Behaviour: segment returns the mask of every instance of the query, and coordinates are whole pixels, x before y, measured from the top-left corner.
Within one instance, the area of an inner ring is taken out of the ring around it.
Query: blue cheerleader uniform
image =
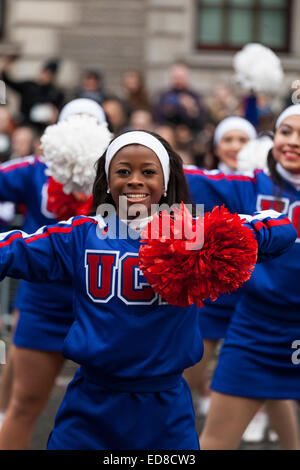
[[[63,354],[81,366],[68,388],[56,418],[55,425],[48,442],[48,449],[82,450],[116,449],[169,449],[195,450],[199,448],[190,390],[182,377],[182,372],[199,361],[204,350],[199,325],[198,310],[195,305],[185,308],[169,305],[152,290],[139,268],[138,257],[140,242],[136,232],[128,228],[128,238],[123,237],[125,224],[112,215],[106,225],[100,217],[86,217],[80,216],[53,226],[40,228],[33,236],[17,231],[10,232],[0,237],[0,280],[6,275],[41,282],[69,280],[73,282],[74,321],[65,339]],[[259,248],[263,248],[263,256],[273,257],[287,250],[295,240],[295,230],[289,222],[282,228],[283,219],[275,217],[274,227],[265,225],[271,220],[269,216],[256,231],[255,225],[262,222],[255,220],[250,223],[255,230]]]
[[[38,350],[53,351],[61,352],[64,339],[73,320],[72,305],[72,288],[70,282],[40,284],[21,280],[19,285],[14,303],[14,307],[19,309],[20,313],[13,339],[15,346]],[[9,201],[26,206],[26,215],[23,228],[25,232],[32,233],[42,226],[57,223],[55,216],[47,210],[47,190],[48,178],[45,173],[46,167],[35,155],[23,158],[15,159],[0,165],[0,201]]]
[[[203,170],[188,170],[187,178],[189,182],[192,194],[197,194],[199,181],[202,192],[204,188],[213,197],[220,197],[231,211],[249,214],[256,210],[276,209],[289,217],[297,232],[297,239],[290,251],[276,259],[257,265],[251,278],[243,287],[243,294],[232,319],[220,354],[218,364],[212,380],[211,389],[222,393],[253,398],[278,399],[300,399],[300,376],[299,365],[292,360],[295,350],[293,344],[300,336],[300,291],[299,287],[300,269],[299,257],[300,253],[300,209],[299,192],[289,183],[282,179],[282,190],[275,186],[267,171],[257,170],[251,174],[226,176],[219,172],[204,176]]]

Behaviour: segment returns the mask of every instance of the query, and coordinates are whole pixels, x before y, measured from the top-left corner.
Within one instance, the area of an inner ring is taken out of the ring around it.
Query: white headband
[[[285,109],[279,116],[276,122],[275,128],[278,129],[279,127],[286,118],[293,115],[299,115],[300,117],[300,104],[295,104],[297,105],[292,105]]]
[[[109,168],[111,161],[115,155],[119,150],[125,146],[132,144],[139,144],[144,146],[150,149],[155,153],[159,160],[161,164],[163,170],[165,190],[167,190],[169,179],[170,168],[169,163],[169,155],[167,151],[160,141],[155,137],[148,133],[143,131],[129,131],[119,136],[111,142],[107,149],[106,153],[105,172],[108,179],[109,172]]]
[[[67,103],[62,109],[58,117],[58,121],[62,121],[66,120],[70,116],[77,114],[87,114],[92,116],[97,119],[99,123],[107,122],[105,114],[101,106],[95,101],[91,99],[83,98],[78,98],[80,99],[75,99]]]
[[[214,145],[218,145],[224,134],[230,131],[235,130],[240,130],[244,132],[248,135],[251,140],[257,137],[256,131],[254,127],[249,121],[245,119],[240,117],[235,116],[226,118],[219,123],[215,130],[214,135]]]

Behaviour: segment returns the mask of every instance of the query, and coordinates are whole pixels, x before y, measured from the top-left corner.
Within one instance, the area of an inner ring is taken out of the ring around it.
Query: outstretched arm
[[[222,206],[224,203],[230,212],[248,212],[253,206],[253,202],[256,198],[256,184],[257,172],[240,175],[226,175],[218,170],[204,170],[197,168],[191,168],[185,167],[184,170],[190,193],[191,199],[194,204],[204,204],[204,211],[211,211],[215,205]]]
[[[72,279],[74,272],[74,267],[76,260],[76,252],[80,257],[80,233],[82,225],[93,222],[93,219],[85,217],[75,217],[67,221],[51,226],[45,226],[40,229],[34,234],[30,235],[18,230],[1,234],[0,241],[0,280],[7,276],[24,279],[36,282],[54,281]]]
[[[257,212],[254,216],[240,215],[241,218],[246,218],[247,222],[244,224],[249,226],[254,231],[258,244],[258,262],[268,261],[279,256],[280,256],[290,249],[294,243],[297,237],[297,233],[293,225],[286,215],[277,212],[273,210],[267,210],[265,211]]]

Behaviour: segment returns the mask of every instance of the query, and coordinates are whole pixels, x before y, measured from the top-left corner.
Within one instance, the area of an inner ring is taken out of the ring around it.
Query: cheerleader
[[[29,447],[36,420],[46,404],[56,378],[61,370],[64,360],[61,352],[64,339],[73,320],[71,282],[65,281],[43,285],[26,281],[21,281],[15,304],[20,313],[17,323],[9,356],[8,368],[13,367],[13,382],[11,396],[0,433],[0,440],[2,449],[25,449]],[[68,196],[61,191],[58,197],[50,193],[50,180],[56,191],[57,185],[49,175],[49,167],[40,159],[33,155],[0,165],[0,199],[24,204],[26,208],[26,216],[23,229],[29,232],[37,230],[40,226],[55,224],[61,215],[74,215],[78,209],[87,210],[83,202],[76,201],[72,195]],[[67,123],[68,119],[76,115],[89,116],[95,133],[88,150],[97,154],[108,145],[112,135],[107,128],[105,113],[97,103],[88,99],[77,99],[65,105],[59,117],[59,124]],[[64,144],[65,160],[60,169],[65,169],[72,156],[68,154],[68,149],[76,137],[64,136],[67,140],[65,144],[62,136],[60,140]],[[9,384],[2,383],[2,397],[6,395]],[[96,140],[97,145],[95,149],[91,148]],[[70,153],[77,155],[76,149]],[[102,125],[106,128],[102,132]]]
[[[238,165],[238,155],[241,150],[249,141],[253,141],[258,136],[255,127],[247,120],[241,117],[236,116],[232,116],[221,121],[216,127],[213,138],[213,168],[217,168],[225,174],[232,174],[237,171]]]
[[[242,292],[239,291],[223,296],[215,302],[206,302],[205,307],[201,308],[199,317],[202,335],[204,339],[204,353],[201,362],[189,370],[185,371],[185,377],[192,389],[197,390],[199,395],[195,397],[195,406],[198,415],[206,416],[210,405],[210,393],[208,385],[210,372],[208,367],[216,353],[221,341],[225,338],[229,323]],[[261,164],[265,163],[265,157],[261,154],[266,153],[270,146],[269,141],[262,138],[258,139],[254,126],[248,120],[238,117],[229,117],[220,122],[215,130],[213,141],[213,153],[217,169],[226,175],[235,174],[238,166],[241,166],[241,157],[242,149],[253,148],[256,153],[256,161],[258,161],[258,151],[260,147]],[[247,442],[258,442],[263,440],[268,424],[268,417],[264,411],[260,411],[251,422],[243,436],[243,440]],[[200,192],[200,186],[198,195],[194,197],[194,202],[198,203],[203,202],[206,210],[211,210],[214,205],[223,204],[222,195],[213,196],[204,189]],[[281,402],[282,414],[290,414],[291,404]],[[243,166],[249,165],[249,157],[248,152],[243,157]],[[294,418],[289,429],[293,429]]]
[[[192,389],[198,390],[200,396],[196,398],[196,409],[199,414],[206,415],[210,402],[207,377],[208,373],[208,365],[215,354],[220,340],[224,339],[227,328],[239,297],[239,291],[229,295],[225,295],[213,303],[206,302],[206,305],[200,309],[199,313],[200,325],[204,343],[204,354],[200,363],[191,369],[185,371],[185,377]],[[253,125],[248,121],[240,117],[228,117],[219,123],[215,130],[213,141],[214,153],[214,157],[218,166],[218,170],[226,174],[235,174],[238,162],[238,153],[249,141],[253,141],[256,137],[256,131]],[[198,203],[203,203],[205,211],[209,211],[216,205],[222,205],[223,202],[221,197],[213,197],[204,190],[202,191],[199,186],[199,190],[193,202]]]
[[[230,323],[211,386],[212,392],[211,404],[204,429],[200,439],[202,447],[206,449],[237,449],[245,428],[265,401],[268,409],[273,408],[273,417],[281,415],[281,427],[278,419],[271,422],[272,426],[279,435],[284,449],[299,449],[298,424],[292,409],[287,413],[282,413],[279,400],[299,400],[300,377],[297,365],[293,363],[293,344],[300,336],[300,330],[298,321],[300,300],[298,284],[299,274],[299,237],[292,250],[274,261],[269,261],[257,266],[251,280],[245,284],[241,300]],[[288,214],[299,235],[299,224],[300,124],[300,105],[295,105],[286,109],[277,120],[274,139],[274,145],[268,156],[268,171],[258,170],[251,175],[233,175],[227,176],[221,173],[203,176],[204,172],[200,170],[187,170],[187,176],[194,197],[199,190],[198,183],[206,187],[208,192],[222,198],[231,210],[246,213],[250,213],[256,210],[275,208],[284,214]],[[293,424],[293,432],[289,435],[284,435],[282,429],[287,421]]]
[[[149,221],[153,207],[164,202],[170,206],[181,201],[187,202],[187,186],[180,158],[161,137],[146,132],[136,131],[123,134],[112,141],[104,155],[99,160],[93,192],[94,208],[111,205],[114,209],[105,220],[100,216],[90,217],[77,217],[50,227],[44,227],[31,236],[16,230],[1,237],[1,277],[8,275],[38,282],[72,280],[75,318],[64,343],[63,352],[66,357],[81,365],[67,389],[48,442],[48,449],[184,449],[195,450],[199,448],[195,427],[192,401],[189,389],[181,374],[184,369],[200,360],[202,353],[202,342],[199,325],[198,310],[195,304],[183,308],[165,303],[152,289],[139,269],[140,231]],[[277,256],[289,249],[296,238],[295,230],[287,218],[273,211],[253,217],[249,222],[257,240],[260,258]],[[130,215],[133,209],[141,213],[139,218]],[[124,200],[128,209],[121,214]],[[229,233],[226,246],[233,235]]]

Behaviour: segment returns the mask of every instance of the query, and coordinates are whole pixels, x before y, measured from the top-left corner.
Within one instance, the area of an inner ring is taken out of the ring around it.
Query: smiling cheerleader
[[[202,170],[187,170],[187,176],[193,195],[197,196],[199,189],[199,182],[202,192],[205,185],[207,191],[222,199],[230,210],[245,213],[251,213],[255,210],[265,210],[274,209],[289,216],[297,232],[297,240],[290,251],[274,261],[269,261],[257,266],[251,279],[245,284],[243,296],[231,321],[212,382],[212,400],[205,427],[201,439],[201,446],[206,449],[232,449],[239,445],[242,435],[249,422],[265,401],[271,399],[271,405],[276,405],[275,400],[299,399],[300,382],[299,367],[293,360],[293,343],[300,337],[299,320],[299,240],[300,140],[300,105],[295,105],[286,109],[277,120],[274,138],[274,144],[268,155],[268,170],[255,170],[252,174],[227,176],[221,173],[204,177]],[[281,443],[285,449],[299,449],[299,443],[297,423],[291,411],[282,418],[291,420],[294,424],[293,436],[281,433]],[[273,426],[279,435],[280,430],[273,421]]]
[[[161,230],[157,238],[152,238],[151,228],[165,213],[152,213],[151,206],[167,202],[169,206],[187,202],[187,186],[180,158],[162,138],[147,132],[126,132],[113,140],[104,155],[99,159],[93,191],[94,209],[115,208],[106,218],[79,216],[52,226],[42,228],[31,236],[19,231],[10,232],[2,236],[0,246],[1,261],[0,270],[2,279],[6,275],[24,278],[33,282],[66,281],[73,283],[74,321],[64,342],[63,355],[81,365],[73,380],[69,385],[55,421],[55,426],[49,438],[48,449],[199,449],[190,390],[182,376],[182,371],[200,360],[203,348],[195,297],[189,295],[184,302],[186,307],[179,307],[185,287],[178,274],[185,272],[186,279],[198,278],[191,292],[198,292],[204,280],[213,286],[214,279],[220,289],[235,289],[239,263],[234,262],[235,254],[247,253],[242,243],[246,236],[253,242],[245,268],[248,279],[257,256],[259,261],[276,257],[290,248],[296,238],[295,230],[286,217],[274,212],[262,213],[246,220],[217,209],[201,221],[188,218],[190,226],[204,226],[204,234],[211,229],[217,245],[210,244],[210,237],[188,254],[185,239],[173,240],[174,229],[168,238]],[[158,296],[157,286],[148,284],[140,268],[146,264],[145,277],[154,272],[159,286],[171,276],[177,294],[168,303],[164,300],[164,293],[168,294],[168,281]],[[175,213],[165,215],[171,227],[185,214],[184,206],[180,206]],[[141,245],[152,248],[154,242],[156,246],[152,262],[146,263],[147,250],[139,255]],[[177,275],[174,276],[173,256],[181,259],[181,266],[175,266]],[[157,269],[157,259],[164,257],[163,269]],[[141,239],[137,234],[146,229],[148,234]],[[188,261],[193,268],[188,271],[182,268]],[[209,289],[205,294],[214,296],[213,289]],[[123,213],[123,202],[127,203],[128,209]],[[138,218],[133,215],[134,210],[140,214]]]

